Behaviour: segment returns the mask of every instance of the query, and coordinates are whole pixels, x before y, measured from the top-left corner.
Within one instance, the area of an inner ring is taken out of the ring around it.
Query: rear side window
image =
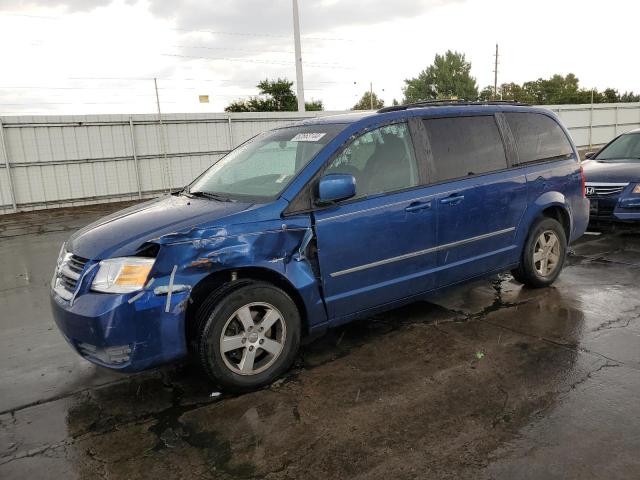
[[[525,163],[549,160],[570,156],[573,152],[571,145],[564,132],[554,119],[542,114],[528,113],[504,113],[516,142],[520,163]]]
[[[425,119],[424,123],[427,130],[434,161],[435,173],[435,181],[439,182],[462,177],[487,173],[508,168],[501,136],[493,116],[477,116],[475,117],[460,117],[429,119]]]

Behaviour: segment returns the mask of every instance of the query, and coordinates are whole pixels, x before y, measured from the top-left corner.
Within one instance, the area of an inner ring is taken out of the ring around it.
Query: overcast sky
[[[255,84],[263,78],[285,77],[295,81],[291,0],[0,0],[0,40],[2,47],[0,86],[0,114],[144,113],[156,111],[152,77],[157,77],[163,112],[222,111],[228,102],[256,93]],[[518,82],[572,72],[579,77],[582,87],[640,91],[640,65],[637,61],[637,37],[640,8],[639,0],[584,1],[562,0],[299,0],[306,98],[322,100],[329,111],[350,108],[373,81],[373,88],[387,103],[402,98],[403,79],[413,77],[433,61],[434,55],[450,49],[465,53],[480,87],[492,84],[495,42],[500,44],[499,82]],[[198,95],[210,95],[211,104],[199,104]]]

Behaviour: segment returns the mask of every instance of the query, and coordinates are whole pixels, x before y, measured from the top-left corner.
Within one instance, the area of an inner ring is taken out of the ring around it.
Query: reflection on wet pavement
[[[640,391],[640,302],[638,295],[640,236],[627,234],[587,237],[574,247],[568,266],[553,289],[525,290],[505,275],[456,288],[437,298],[339,328],[305,346],[293,370],[271,387],[251,394],[211,396],[213,391],[189,365],[176,365],[134,376],[115,375],[84,363],[66,346],[52,326],[46,299],[48,276],[64,234],[48,233],[0,240],[0,255],[10,274],[0,287],[0,301],[3,311],[0,350],[3,365],[0,386],[0,478],[91,477],[140,478],[637,478],[640,473],[640,408],[636,399]]]

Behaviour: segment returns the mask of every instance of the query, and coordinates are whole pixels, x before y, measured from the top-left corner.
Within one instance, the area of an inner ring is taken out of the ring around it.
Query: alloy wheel
[[[555,232],[551,230],[546,230],[537,239],[534,247],[533,260],[534,267],[539,275],[543,277],[549,276],[554,273],[560,262],[561,244]]]
[[[282,353],[286,339],[286,325],[282,315],[272,304],[257,302],[245,305],[234,312],[229,318],[223,328],[220,340],[220,351],[225,364],[232,372],[241,375],[254,375],[264,371],[272,365]]]

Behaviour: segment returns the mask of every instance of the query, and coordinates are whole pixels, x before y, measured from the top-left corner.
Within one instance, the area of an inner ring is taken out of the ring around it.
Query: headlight
[[[111,259],[100,261],[98,271],[92,283],[91,288],[94,291],[108,293],[130,293],[142,289],[146,283],[147,279],[155,260],[151,258],[129,257]]]
[[[635,194],[640,194],[640,184],[639,184],[634,187],[636,188],[634,188],[632,193]]]

